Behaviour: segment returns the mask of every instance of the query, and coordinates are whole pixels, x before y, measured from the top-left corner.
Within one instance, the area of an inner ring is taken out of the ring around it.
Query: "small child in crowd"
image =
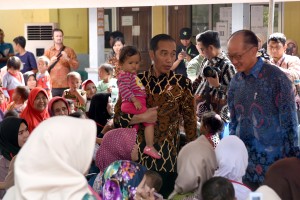
[[[224,124],[220,116],[221,115],[219,115],[212,111],[206,113],[204,113],[202,119],[200,129],[200,135],[205,135],[214,148],[219,144],[220,140],[219,133],[222,132],[224,125],[222,124]]]
[[[27,100],[30,92],[28,87],[24,86],[18,86],[15,90],[13,95],[12,98],[13,101],[9,104],[7,110],[14,110],[19,114],[24,110],[27,104]]]
[[[2,88],[0,88],[0,110],[4,113],[6,111],[8,104],[6,97],[4,95]]]
[[[145,189],[149,191],[153,188],[154,188],[154,193],[155,199],[163,199],[162,195],[158,194],[163,184],[163,182],[162,178],[158,173],[154,171],[149,170],[147,171],[146,171],[144,175],[142,180],[137,188],[140,188]]]
[[[36,76],[37,83],[37,87],[41,87],[41,88],[45,89],[48,95],[49,99],[53,98],[52,97],[51,88],[52,90],[51,84],[50,75],[48,71],[48,66],[50,62],[50,61],[46,56],[42,56],[37,59],[38,65],[38,72]]]
[[[89,79],[85,81],[82,84],[82,88],[86,93],[87,98],[86,107],[86,112],[90,111],[89,110],[91,101],[93,96],[96,94],[97,90],[96,86],[92,80]]]
[[[25,85],[29,88],[30,92],[33,88],[37,87],[37,82],[36,77],[34,72],[30,71],[27,72],[23,74],[23,75],[25,83]]]
[[[122,103],[121,108],[122,112],[132,114],[140,114],[146,112],[147,109],[146,104],[146,100],[147,96],[145,90],[145,88],[139,78],[136,74],[139,68],[141,58],[140,54],[136,48],[132,46],[126,46],[121,49],[119,60],[119,64],[122,70],[119,74],[118,81],[118,86],[122,99]],[[145,136],[146,146],[142,152],[156,159],[160,159],[161,157],[157,150],[153,147],[154,141],[154,124],[142,123],[145,127]],[[138,129],[138,124],[133,127]]]
[[[21,60],[17,57],[15,56],[13,56],[9,58],[7,62],[7,73],[4,75],[2,83],[3,91],[4,94],[6,98],[8,98],[11,103],[12,100],[12,96],[16,87],[19,86],[25,86],[25,84],[23,76],[21,72],[20,72],[22,64]]]
[[[81,83],[82,82],[80,74],[77,72],[74,71],[67,74],[67,80],[69,88],[63,92],[63,97],[66,99],[72,100],[74,102],[75,110],[76,111],[79,109],[85,112],[86,96],[86,92],[80,89]]]
[[[104,63],[99,67],[98,72],[99,78],[100,80],[97,85],[97,93],[111,93],[112,101],[112,103],[116,103],[118,96],[118,90],[117,79],[112,77],[114,76],[113,75],[114,69],[112,65],[107,63]]]
[[[205,182],[202,188],[202,194],[203,200],[236,200],[235,195],[235,191],[231,182],[230,181],[223,177],[214,177]]]

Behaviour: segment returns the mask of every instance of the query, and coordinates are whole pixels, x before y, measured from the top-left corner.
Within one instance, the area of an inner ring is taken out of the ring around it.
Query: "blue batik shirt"
[[[298,133],[297,129],[298,123],[296,112],[295,100],[291,81],[287,77],[278,67],[265,63],[259,57],[257,62],[253,67],[249,75],[240,72],[236,74],[230,83],[230,87],[228,93],[228,102],[231,120],[230,125],[230,133],[241,138],[245,144],[247,148],[249,156],[249,164],[244,179],[250,182],[262,184],[266,172],[269,166],[277,160],[285,157],[294,156],[299,153],[298,142]]]
[[[13,46],[9,43],[0,43],[0,58],[5,57],[9,56],[8,55],[8,54],[12,54],[14,53],[13,48]],[[5,66],[6,66],[6,62],[0,62],[0,68],[1,68]]]

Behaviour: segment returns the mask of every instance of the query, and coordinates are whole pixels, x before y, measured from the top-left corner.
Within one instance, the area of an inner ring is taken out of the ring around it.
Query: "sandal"
[[[153,158],[157,159],[161,159],[161,156],[156,150],[152,145],[152,147],[146,146],[143,151],[144,154],[148,155]]]

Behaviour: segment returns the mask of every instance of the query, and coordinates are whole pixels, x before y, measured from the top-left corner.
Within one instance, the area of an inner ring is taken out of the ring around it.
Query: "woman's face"
[[[19,128],[18,135],[18,143],[19,147],[22,147],[25,143],[27,140],[29,136],[29,133],[28,128],[25,123],[21,123]]]
[[[124,46],[121,41],[116,41],[113,47],[113,50],[117,56],[118,55],[120,54],[120,51],[123,47]]]
[[[133,161],[137,161],[138,159],[138,146],[139,145],[135,144],[131,153],[131,160]]]
[[[54,114],[54,116],[59,116],[68,115],[68,109],[64,101],[60,100],[59,100],[55,102],[54,102],[52,106],[52,111]]]
[[[27,85],[30,90],[31,90],[36,87],[37,83],[37,82],[34,76],[30,76],[27,81]]]
[[[90,83],[87,84],[85,88],[86,94],[88,99],[92,99],[92,97],[96,94],[97,90],[95,84],[90,82]]]
[[[34,109],[36,109],[36,110],[41,112],[46,109],[48,103],[48,99],[46,95],[42,92],[39,92],[34,101]]]

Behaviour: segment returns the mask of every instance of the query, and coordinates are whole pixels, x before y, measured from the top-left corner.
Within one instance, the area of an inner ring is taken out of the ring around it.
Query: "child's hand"
[[[108,93],[111,93],[112,91],[112,87],[108,87],[107,90]]]
[[[139,102],[141,101],[136,100],[134,103],[134,105],[136,109],[136,110],[140,110],[142,107],[141,103]]]

